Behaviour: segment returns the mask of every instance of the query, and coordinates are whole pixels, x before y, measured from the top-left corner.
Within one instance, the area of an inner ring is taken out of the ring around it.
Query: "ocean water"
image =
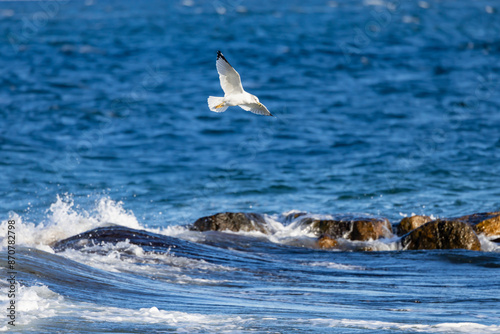
[[[402,217],[418,214],[445,217],[500,210],[500,5],[494,0],[400,0],[272,1],[238,0],[128,1],[0,1],[0,110],[1,316],[0,330],[27,333],[293,333],[500,333],[500,245],[481,237],[483,251],[403,251],[396,238],[367,242],[372,252],[318,250],[315,246],[315,236],[284,219],[288,212],[302,211],[314,216],[352,213],[385,216],[395,225]],[[246,90],[258,96],[276,118],[255,115],[234,107],[219,115],[208,110],[207,96],[222,96],[215,65],[216,51],[220,49],[240,74]],[[193,232],[187,228],[198,218],[220,212],[253,212],[265,214],[273,233]],[[77,233],[114,226],[117,243],[103,241],[57,249],[56,243]],[[15,299],[8,297],[10,265],[8,261],[9,231],[15,232]],[[7,308],[13,299],[16,306],[15,326],[8,325]]]

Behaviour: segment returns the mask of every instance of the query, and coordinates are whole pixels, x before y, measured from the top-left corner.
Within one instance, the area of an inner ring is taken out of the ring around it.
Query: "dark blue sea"
[[[146,1],[110,0],[0,1],[0,145],[1,331],[27,333],[500,333],[500,245],[481,237],[482,251],[450,250],[407,251],[398,246],[398,237],[367,242],[371,251],[322,250],[315,247],[316,236],[288,222],[286,214],[304,212],[313,217],[346,214],[382,216],[397,224],[402,218],[417,214],[440,218],[500,210],[500,2],[493,0],[314,0],[308,1],[204,0]],[[239,72],[245,89],[258,97],[276,117],[258,116],[233,106],[221,114],[208,110],[207,96],[223,96],[215,64],[218,49]],[[198,218],[220,212],[262,213],[274,232],[198,232],[188,229]],[[57,249],[56,242],[93,229],[113,226],[121,237],[118,242],[101,241]],[[14,300],[16,311],[13,327],[8,308]],[[11,272],[15,273],[14,296],[9,297]],[[7,236],[15,231],[15,244]]]

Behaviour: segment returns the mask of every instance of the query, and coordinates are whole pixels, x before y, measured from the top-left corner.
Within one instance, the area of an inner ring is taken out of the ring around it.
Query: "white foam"
[[[226,330],[240,330],[247,321],[253,319],[243,319],[238,316],[230,317],[222,315],[211,315],[161,310],[154,306],[148,308],[132,309],[102,306],[85,302],[73,302],[52,291],[46,286],[38,286],[26,287],[20,286],[16,299],[17,304],[16,329],[25,330],[38,326],[38,319],[51,318],[60,316],[75,321],[90,320],[96,322],[111,322],[153,324],[158,323],[167,324],[175,328],[177,332],[192,332],[203,330],[210,332],[216,332],[221,329]],[[4,294],[0,294],[0,307],[4,310],[9,302]],[[13,329],[8,326],[0,327],[0,331],[6,331]]]
[[[363,242],[351,242],[354,243],[360,243],[364,244],[364,248],[368,249],[372,251],[398,251],[403,250],[403,248],[399,237],[395,236],[394,237],[390,239],[386,238],[382,238],[380,239]]]
[[[336,218],[332,215],[311,214],[309,213],[296,218],[288,225],[284,225],[279,221],[289,213],[285,213],[280,216],[269,216],[265,215],[266,222],[271,226],[274,233],[267,235],[259,233],[264,237],[268,238],[272,242],[282,244],[295,245],[315,248],[318,247],[316,243],[318,237],[316,233],[307,225],[302,224],[303,219],[311,218],[317,220],[331,220]],[[390,251],[401,250],[401,246],[398,237],[395,236],[390,239],[384,238],[367,241],[352,241],[341,238],[337,240],[338,242],[336,249],[345,250],[350,250],[369,249],[373,251]]]
[[[282,213],[282,217],[283,216],[285,217],[293,214],[300,214],[305,212],[302,211],[293,209]]]
[[[142,247],[131,243],[127,240],[114,244],[108,243],[87,247],[83,250],[66,249],[58,254],[74,261],[105,271],[119,273],[131,273],[137,275],[149,277],[170,283],[183,284],[199,284],[203,285],[220,284],[227,282],[226,280],[219,280],[188,276],[191,270],[198,275],[204,272],[225,272],[237,270],[236,268],[210,263],[200,259],[193,259],[175,256],[175,252],[159,253],[145,252]]]
[[[487,252],[500,252],[500,245],[497,243],[490,241],[484,234],[480,234],[479,233],[478,238],[481,244],[481,250]]]
[[[123,226],[134,229],[139,229],[143,228],[139,223],[134,215],[132,211],[127,211],[123,209],[123,201],[116,202],[108,198],[100,199],[97,206],[97,213],[96,220],[102,224],[114,224]]]
[[[20,245],[37,248],[41,250],[54,253],[50,245],[55,242],[86,231],[99,227],[115,224],[137,229],[141,227],[132,212],[128,212],[123,209],[123,203],[113,201],[108,198],[102,198],[97,202],[93,214],[85,210],[76,211],[73,199],[69,196],[62,197],[58,196],[56,202],[51,205],[48,211],[47,220],[35,225],[34,223],[24,221],[20,216],[15,213],[10,213],[9,220],[15,220],[16,245]],[[7,236],[8,221],[6,220],[0,224],[0,235]],[[7,243],[7,239],[3,238],[0,242],[1,247],[6,247]]]
[[[349,265],[332,262],[322,261],[317,261],[315,262],[307,262],[302,264],[304,265],[316,267],[323,267],[331,269],[341,270],[352,271],[366,270],[367,269],[361,266]]]
[[[16,327],[26,325],[38,319],[49,318],[55,316],[63,301],[63,297],[50,290],[45,286],[34,286],[30,287],[22,286],[17,286],[17,290],[15,299],[16,303],[16,311],[17,311],[15,323]],[[6,309],[10,300],[8,300],[6,295],[2,294],[0,296],[0,307],[2,310]],[[6,331],[12,329],[8,326],[0,328],[1,331]]]
[[[227,331],[243,329],[243,325],[253,319],[244,319],[239,316],[211,315],[162,310],[154,306],[149,308],[142,308],[138,310],[110,307],[95,307],[89,310],[82,310],[80,313],[81,318],[99,322],[125,322],[151,324],[161,323],[169,325],[175,328],[177,332],[183,332],[187,333],[198,332],[202,330],[210,332],[216,332],[219,330]]]
[[[265,215],[266,222],[271,226],[274,233],[272,236],[274,237],[276,242],[280,242],[281,239],[293,238],[304,237],[317,237],[312,231],[309,226],[305,226],[301,223],[302,219],[309,217],[309,215],[304,215],[297,218],[301,219],[295,219],[291,224],[285,225],[280,222],[278,217],[274,216],[269,216]],[[329,219],[327,218],[317,218],[320,219]]]
[[[496,325],[486,325],[468,322],[448,323],[441,323],[432,325],[428,324],[414,324],[390,322],[367,320],[341,319],[342,320],[326,319],[314,319],[310,321],[317,325],[326,325],[330,327],[341,328],[353,328],[371,330],[388,330],[419,333],[423,332],[432,333],[473,333],[477,334],[490,333],[500,333],[500,326]]]

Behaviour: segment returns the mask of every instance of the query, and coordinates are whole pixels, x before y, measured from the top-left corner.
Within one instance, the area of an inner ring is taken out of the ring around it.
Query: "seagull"
[[[233,106],[239,106],[243,109],[259,115],[272,116],[274,117],[262,103],[260,103],[257,97],[245,91],[242,86],[240,76],[236,70],[232,67],[220,51],[218,51],[217,56],[216,67],[219,74],[220,83],[225,95],[222,97],[218,97],[210,96],[208,99],[208,105],[211,111],[220,113],[226,111],[227,108]]]

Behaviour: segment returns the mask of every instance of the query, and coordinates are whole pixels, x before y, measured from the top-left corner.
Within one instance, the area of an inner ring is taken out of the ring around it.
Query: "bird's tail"
[[[216,112],[220,113],[225,111],[228,107],[226,106],[224,106],[224,98],[222,97],[218,97],[210,96],[208,99],[208,105],[210,110]]]

